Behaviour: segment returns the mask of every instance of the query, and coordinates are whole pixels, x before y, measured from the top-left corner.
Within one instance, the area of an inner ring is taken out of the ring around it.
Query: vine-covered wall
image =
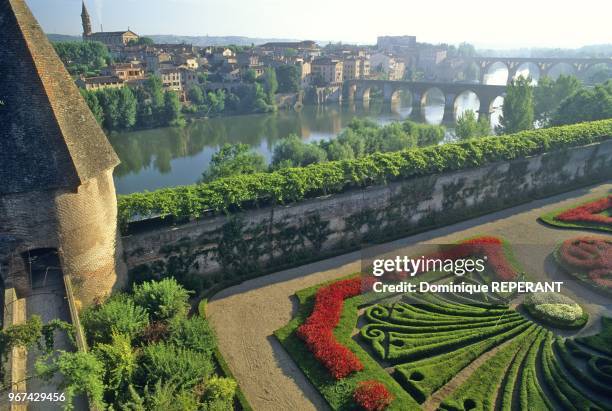
[[[532,200],[612,178],[612,141],[507,162],[501,162],[478,168],[457,172],[421,177],[381,186],[376,186],[304,201],[294,204],[247,211],[230,215],[206,218],[176,226],[161,227],[123,238],[126,259],[133,280],[140,281],[151,277],[173,275],[194,289],[208,289],[216,283],[231,281],[293,266],[357,248],[362,244],[381,242],[431,228],[449,224]]]

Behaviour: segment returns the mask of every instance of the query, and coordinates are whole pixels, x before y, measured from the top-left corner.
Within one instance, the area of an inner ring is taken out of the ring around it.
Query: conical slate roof
[[[0,194],[14,193],[63,188],[73,190],[84,182],[117,165],[119,161],[117,156],[46,36],[23,0],[0,0]]]

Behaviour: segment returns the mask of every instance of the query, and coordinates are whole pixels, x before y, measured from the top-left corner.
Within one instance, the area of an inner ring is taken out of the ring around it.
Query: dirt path
[[[209,302],[208,313],[211,322],[217,333],[220,349],[250,403],[255,410],[319,410],[328,408],[324,400],[282,348],[272,333],[292,319],[297,304],[292,295],[298,290],[359,271],[361,253],[355,252],[349,254],[254,279],[222,291]],[[422,242],[442,244],[454,242],[467,237],[479,235],[496,235],[506,239],[515,247],[524,248],[517,257],[527,273],[539,274],[544,278],[544,273],[550,269],[547,258],[556,242],[585,233],[578,230],[564,230],[552,228],[538,223],[537,219],[541,214],[575,202],[587,196],[602,195],[612,191],[612,184],[604,184],[593,188],[579,190],[513,208],[392,242],[387,245],[410,255],[415,253],[415,245]],[[593,326],[602,313],[612,314],[608,300],[574,283],[566,283],[566,289],[584,301],[590,301],[586,308],[592,316],[588,326]]]

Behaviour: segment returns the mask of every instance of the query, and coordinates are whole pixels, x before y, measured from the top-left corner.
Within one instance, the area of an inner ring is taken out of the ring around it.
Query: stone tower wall
[[[116,215],[117,211],[115,190],[112,178],[112,170],[108,170],[98,177],[88,180],[74,192],[64,190],[20,193],[0,197],[0,234],[10,236],[18,240],[13,253],[13,258],[24,252],[41,248],[54,248],[59,251],[63,272],[71,276],[77,302],[82,305],[88,305],[96,298],[103,298],[114,290],[124,286],[127,280],[126,269],[122,257],[121,241],[118,235]],[[27,292],[27,278],[23,278],[23,274],[18,274],[12,281],[18,291]]]

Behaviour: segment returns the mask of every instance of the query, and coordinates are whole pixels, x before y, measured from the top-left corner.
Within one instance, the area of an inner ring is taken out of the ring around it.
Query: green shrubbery
[[[124,228],[133,219],[157,216],[173,216],[179,218],[199,217],[207,210],[226,211],[265,204],[279,204],[297,201],[307,198],[390,181],[477,167],[499,161],[506,161],[603,141],[612,138],[612,119],[595,122],[521,132],[509,136],[489,137],[452,144],[411,149],[388,153],[378,153],[351,160],[333,161],[297,168],[288,168],[269,173],[260,173],[222,178],[209,183],[163,189],[155,191],[118,196],[119,220]]]
[[[121,294],[86,309],[82,314],[82,321],[91,351],[74,353],[61,352],[42,357],[37,362],[37,373],[44,378],[50,378],[59,373],[63,380],[61,388],[66,394],[66,408],[71,409],[75,395],[86,394],[90,402],[99,409],[146,410],[223,410],[232,409],[237,386],[233,380],[214,375],[217,366],[215,357],[216,343],[212,330],[205,319],[200,316],[187,317],[189,293],[172,279],[165,279],[158,282],[146,282],[135,286],[132,294]]]
[[[580,305],[576,303],[570,298],[561,294],[553,293],[532,293],[525,298],[524,305],[531,315],[544,323],[555,327],[566,328],[579,328],[585,325],[588,320],[588,314],[584,312]]]

